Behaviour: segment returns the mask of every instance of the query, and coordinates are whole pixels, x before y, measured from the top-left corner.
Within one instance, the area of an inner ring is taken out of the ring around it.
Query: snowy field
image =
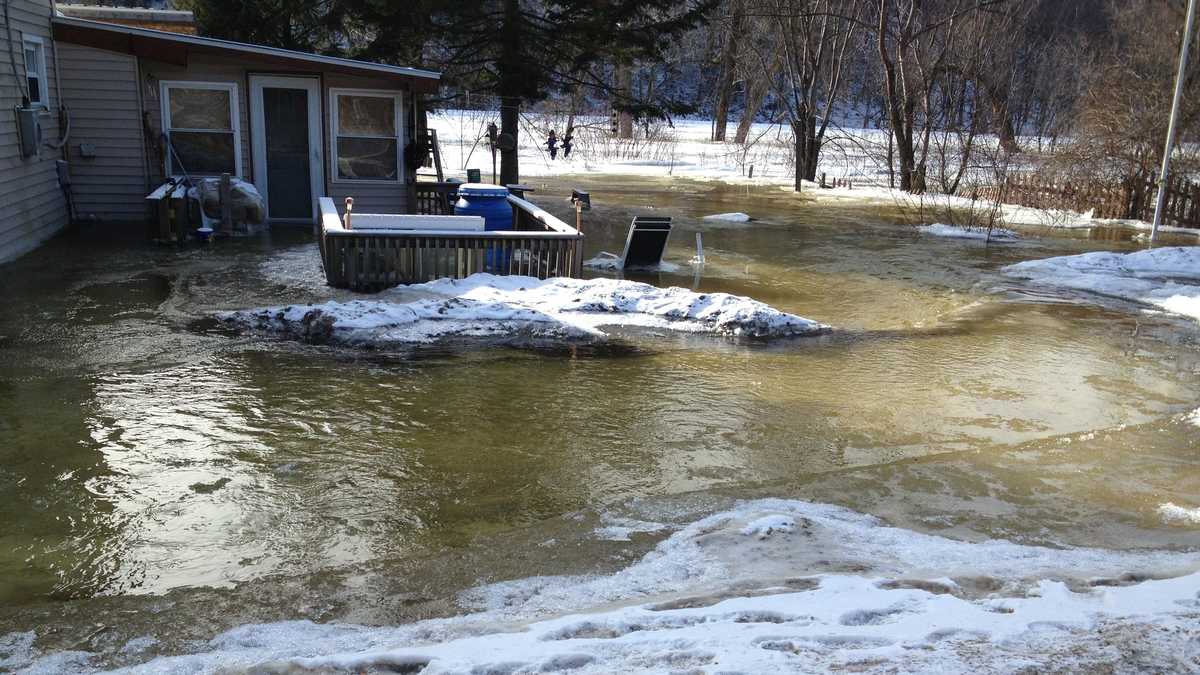
[[[676,287],[662,288],[627,280],[555,278],[544,280],[529,277],[476,274],[461,280],[445,279],[393,289],[372,300],[332,301],[317,305],[296,305],[221,313],[218,318],[237,327],[280,334],[312,342],[378,347],[468,339],[507,343],[533,341],[596,341],[605,339],[602,326],[632,326],[728,336],[763,338],[814,335],[829,331],[829,326],[777,310],[748,298],[721,293],[697,293]]]
[[[552,160],[544,144],[549,130],[554,128],[561,139],[566,127],[566,117],[529,114],[523,115],[519,151],[521,175],[530,177],[582,173],[655,176],[769,185],[792,185],[793,177],[791,135],[783,124],[754,123],[745,145],[710,142],[712,125],[710,120],[678,119],[669,124],[656,122],[647,129],[638,125],[634,140],[617,140],[599,130],[608,125],[607,118],[581,117],[576,119],[576,142],[569,158],[564,158],[560,146],[557,158]],[[429,125],[438,132],[444,170],[451,175],[464,175],[468,168],[480,169],[488,180],[493,166],[486,138],[488,122],[499,123],[498,114],[490,111],[445,110],[430,115]],[[878,185],[888,184],[887,168],[879,159],[886,154],[887,134],[875,129],[830,129],[818,173],[825,172],[830,183],[836,178]],[[973,169],[978,180],[987,181],[983,166]],[[737,120],[729,124],[728,137],[732,140]]]
[[[521,177],[536,177],[581,174],[639,176],[775,186],[791,191],[794,179],[790,132],[781,124],[754,123],[746,145],[711,142],[711,120],[682,119],[651,125],[649,137],[640,126],[635,139],[620,141],[598,130],[608,125],[608,119],[579,117],[575,146],[570,157],[551,159],[544,142],[551,127],[562,137],[567,122],[564,116],[526,114],[522,118],[519,158]],[[888,187],[887,134],[879,129],[829,128],[816,173],[825,173],[830,184],[836,179],[852,182],[852,186],[818,190],[816,183],[804,183],[810,197],[887,202],[923,215],[929,223],[939,222],[952,209],[973,209],[979,205],[966,198],[932,194],[916,197]],[[480,169],[485,181],[491,180],[492,160],[486,139],[487,123],[499,121],[497,112],[448,110],[430,114],[429,123],[438,133],[444,170],[448,176],[465,177],[467,169]],[[1067,228],[1085,228],[1103,225],[1148,229],[1144,222],[1095,219],[1091,213],[1046,210],[1004,204],[999,211],[1005,225]],[[976,156],[967,167],[962,185],[996,185],[998,175],[987,154],[996,147],[996,138],[986,135],[975,140]],[[958,170],[957,139],[941,139],[948,170]],[[942,153],[937,141],[930,157],[929,179],[935,191]],[[1163,231],[1193,235],[1200,234],[1196,229],[1165,227]],[[1015,160],[1009,170],[1019,171],[1030,167]],[[729,139],[736,128],[736,120],[729,124]],[[1036,139],[1024,139],[1027,146],[1036,147]]]
[[[301,621],[242,626],[218,636],[193,655],[158,658],[125,672],[173,674],[212,672],[308,673],[317,672],[525,673],[679,673],[968,672],[1139,672],[1194,672],[1200,665],[1200,566],[1195,554],[1039,548],[1000,541],[962,542],[891,527],[872,517],[839,507],[792,500],[758,500],[685,524],[633,523],[634,531],[668,530],[674,533],[638,562],[611,575],[531,578],[480,587],[462,594],[463,616],[386,628]],[[70,651],[40,658],[32,649],[32,633],[8,635],[6,666],[37,674],[87,670],[88,654]]]

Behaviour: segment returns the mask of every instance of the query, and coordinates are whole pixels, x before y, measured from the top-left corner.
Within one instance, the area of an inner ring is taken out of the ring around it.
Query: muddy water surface
[[[96,229],[66,236],[0,271],[0,628],[0,632],[36,630],[41,648],[106,652],[107,664],[136,662],[153,653],[183,651],[240,622],[303,618],[386,623],[456,612],[455,593],[480,581],[617,568],[645,552],[663,533],[631,531],[628,542],[595,535],[596,528],[630,521],[684,521],[749,496],[798,497],[846,505],[905,527],[969,539],[1001,537],[1034,544],[1191,549],[1200,546],[1200,523],[1164,518],[1163,505],[1200,508],[1200,426],[1186,419],[1200,404],[1200,326],[1171,316],[1034,291],[998,273],[1009,262],[1100,249],[1131,250],[1132,241],[1039,231],[1012,245],[919,236],[894,207],[808,200],[773,189],[595,178],[537,184],[533,199],[565,218],[574,217],[564,199],[572,186],[591,190],[595,208],[584,215],[589,254],[620,251],[630,217],[651,211],[676,217],[666,271],[633,279],[745,295],[838,328],[825,338],[759,343],[645,332],[618,334],[609,350],[423,349],[393,353],[338,350],[235,335],[210,320],[213,311],[353,296],[325,288],[310,233],[279,231],[260,239],[175,248],[146,245],[134,235]],[[128,639],[147,634],[161,641],[147,653],[121,652]],[[701,216],[728,211],[750,212],[750,224],[703,221]],[[690,266],[696,231],[702,234],[709,264],[699,271]]]

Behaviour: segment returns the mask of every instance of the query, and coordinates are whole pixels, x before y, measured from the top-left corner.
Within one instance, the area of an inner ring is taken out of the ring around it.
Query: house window
[[[402,109],[400,93],[365,90],[331,90],[333,174],[338,181],[375,181],[400,182],[402,173],[402,165],[399,152],[402,146],[400,115]]]
[[[220,83],[172,81],[161,83],[161,96],[163,127],[169,141],[165,149],[167,174],[174,175],[185,173],[192,175],[213,175],[225,173],[241,177],[241,145],[238,110],[237,84],[233,83]]]
[[[23,41],[24,62],[26,74],[27,92],[31,105],[48,107],[48,92],[44,43],[41,38],[34,36],[24,36]]]

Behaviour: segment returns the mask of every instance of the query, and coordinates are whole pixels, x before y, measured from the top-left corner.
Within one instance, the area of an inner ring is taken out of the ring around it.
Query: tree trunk
[[[801,192],[802,182],[804,178],[805,166],[806,158],[808,157],[807,140],[807,134],[805,132],[803,123],[799,120],[793,120],[791,124],[794,140],[795,159],[794,164],[794,192]]]
[[[581,97],[581,90],[579,84],[571,89],[568,117],[566,126],[566,130],[569,134],[574,128],[576,115],[579,109]]]
[[[914,192],[916,188],[916,165],[915,152],[910,139],[907,140],[897,133],[896,140],[896,153],[899,164],[899,172],[900,176],[899,189],[905,192]]]
[[[726,138],[728,115],[732,94],[737,56],[737,38],[739,29],[741,11],[740,3],[735,0],[721,55],[721,68],[717,86],[717,98],[715,103],[712,141],[723,142]]]
[[[501,136],[511,137],[511,143],[502,146],[500,150],[501,161],[500,178],[500,185],[519,183],[519,118],[522,88],[520,68],[522,62],[520,0],[505,0],[501,50],[497,63],[499,77],[498,90],[501,106]]]
[[[817,137],[816,129],[817,117],[811,110],[805,125],[805,130],[807,134],[804,179],[810,181],[815,181],[820,148],[819,140]]]
[[[907,36],[897,38],[898,61],[894,63],[888,54],[887,34],[887,20],[891,5],[887,0],[881,0],[879,4],[879,21],[876,40],[880,62],[883,68],[883,96],[894,145],[896,156],[899,161],[899,172],[900,176],[899,189],[906,192],[912,192],[914,186],[915,156],[912,131],[914,119],[914,105],[907,91],[902,92],[900,88],[905,87],[904,74],[897,74],[897,62],[903,70],[906,56],[902,46]]]
[[[1004,152],[1011,154],[1019,152],[1020,148],[1016,140],[1016,135],[1012,119],[1006,105],[999,103],[993,97],[992,102],[993,117],[997,127],[996,131],[1000,146]]]
[[[501,97],[501,136],[508,135],[514,140],[511,147],[502,147],[500,151],[501,163],[499,184],[504,185],[519,183],[519,155],[517,142],[519,129],[520,98],[512,97]]]
[[[630,65],[620,61],[616,68],[616,82],[619,98],[625,102],[632,101],[632,69]],[[633,139],[633,118],[630,113],[622,111],[618,113],[617,136],[621,139]]]
[[[758,111],[761,107],[769,90],[769,82],[765,79],[755,79],[748,87],[743,115],[739,121],[735,139],[736,143],[744,145],[747,141],[751,128]]]
[[[816,177],[817,163],[819,156],[819,144],[816,134],[816,117],[809,109],[802,109],[797,113],[797,118],[792,121],[791,128],[794,136],[795,150],[795,189],[799,192],[801,180],[815,181]]]

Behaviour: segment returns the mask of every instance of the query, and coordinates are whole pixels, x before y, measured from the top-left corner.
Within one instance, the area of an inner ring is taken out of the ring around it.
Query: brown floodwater
[[[566,219],[570,187],[589,189],[595,207],[584,215],[588,254],[620,250],[633,214],[671,214],[677,225],[666,257],[675,267],[635,280],[744,295],[836,327],[825,337],[760,343],[646,331],[617,333],[607,349],[426,348],[379,352],[311,346],[231,333],[210,318],[218,310],[353,297],[324,287],[311,232],[281,230],[253,239],[171,247],[145,244],[135,232],[94,227],[65,235],[0,272],[0,632],[36,630],[40,648],[102,651],[109,666],[185,650],[239,623],[299,618],[387,623],[453,612],[456,592],[481,582],[532,575],[610,570],[644,554],[663,534],[634,533],[629,542],[598,539],[594,530],[618,517],[684,521],[747,497],[782,496],[842,504],[908,528],[966,539],[997,537],[1044,545],[1190,549],[1200,548],[1200,524],[1164,520],[1160,506],[1200,507],[1200,427],[1183,418],[1200,405],[1200,325],[1124,304],[1034,290],[1000,272],[1010,262],[1100,249],[1131,250],[1139,244],[1122,235],[1031,230],[1017,243],[991,245],[919,235],[895,206],[812,199],[778,190],[680,181],[594,177],[535,182],[534,200]],[[126,655],[119,647],[142,634],[161,640],[148,654]],[[757,219],[746,224],[703,221],[702,215],[743,210]],[[697,231],[702,234],[708,262],[700,271],[689,265]]]

